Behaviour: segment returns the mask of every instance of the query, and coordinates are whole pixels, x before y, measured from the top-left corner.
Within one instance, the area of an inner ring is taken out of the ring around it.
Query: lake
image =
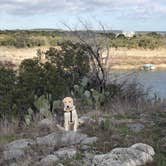
[[[129,80],[134,79],[135,79],[143,85],[144,85],[145,88],[151,88],[152,92],[152,93],[156,93],[160,98],[165,99],[166,99],[166,71],[160,71],[154,70],[156,71],[143,71],[137,72],[133,74],[132,73],[134,72],[127,72],[117,71],[112,74],[111,73],[111,78],[114,79],[125,80],[123,79],[127,77]]]

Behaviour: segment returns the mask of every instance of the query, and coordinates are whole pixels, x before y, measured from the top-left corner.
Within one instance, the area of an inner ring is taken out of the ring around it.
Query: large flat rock
[[[155,153],[152,147],[148,145],[140,143],[136,144],[134,144],[134,145],[128,148],[117,148],[113,149],[110,153],[99,155],[95,155],[92,162],[92,166],[137,166],[144,165],[149,162],[152,162],[153,160],[153,156]]]
[[[87,136],[88,135],[77,132],[71,131],[67,131],[69,132],[55,132],[43,137],[38,137],[37,140],[37,144],[42,145],[71,145],[81,143],[85,138],[86,140]]]

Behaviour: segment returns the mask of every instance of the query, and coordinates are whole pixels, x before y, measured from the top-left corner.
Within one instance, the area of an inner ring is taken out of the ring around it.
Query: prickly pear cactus
[[[52,96],[49,92],[46,96],[46,98],[49,102],[50,101],[52,100]]]
[[[50,104],[48,100],[48,98],[47,100],[43,94],[42,96],[41,96],[35,100],[34,104],[37,109],[39,110],[40,114],[46,117],[50,117],[51,115],[50,108]]]
[[[74,85],[74,96],[81,98],[84,92],[84,88],[83,87],[78,85]]]
[[[98,102],[99,104],[100,95],[101,94],[97,91],[93,89],[91,89],[92,95],[92,96],[97,104]]]
[[[53,102],[53,109],[52,107],[53,110],[61,108],[61,104],[62,104],[61,100],[56,100],[54,101]]]
[[[91,105],[95,106],[94,105],[97,107],[100,106],[101,103],[105,101],[105,97],[110,95],[109,92],[105,92],[101,93],[98,91],[94,89],[88,89],[88,85],[89,79],[87,77],[83,77],[79,84],[78,85],[74,85],[74,90],[73,92],[75,97],[80,98],[82,102],[86,105],[93,106]]]
[[[84,95],[86,98],[90,98],[91,96],[91,95],[90,91],[86,90],[84,93]]]
[[[103,93],[98,92],[97,90],[91,89],[93,99],[94,99],[96,106],[99,106],[103,101],[104,103],[105,98],[105,94]]]
[[[27,112],[29,113],[26,115],[25,116],[25,121],[26,125],[28,125],[29,126],[32,120],[33,111],[30,107]]]
[[[31,115],[27,114],[26,116],[25,114],[25,121],[26,125],[28,125],[29,126],[32,120],[32,119]]]
[[[81,86],[86,87],[88,83],[89,79],[87,77],[83,77],[83,79],[81,81]]]

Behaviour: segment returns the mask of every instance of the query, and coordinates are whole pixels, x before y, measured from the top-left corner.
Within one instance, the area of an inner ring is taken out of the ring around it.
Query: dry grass
[[[165,55],[166,50],[165,48],[152,50],[146,49],[148,50],[142,49],[132,49],[120,48],[116,49],[112,48],[111,50],[110,48],[110,54],[109,65],[111,65],[113,70],[114,68],[115,70],[124,69],[137,69],[141,67],[145,64],[151,63],[156,65],[156,68],[161,69],[166,69],[166,53]]]
[[[14,134],[15,131],[18,125],[18,121],[16,120],[15,120],[11,122],[10,122],[6,119],[2,119],[0,122],[0,136],[6,135],[10,133],[10,134]]]
[[[22,123],[21,127],[19,124],[19,120],[16,119],[9,122],[7,119],[3,120],[0,121],[0,145],[10,142],[16,139],[25,138],[32,138],[32,139],[39,136],[43,136],[49,134],[58,130],[59,130],[55,123],[54,123],[51,125],[50,126],[45,124],[41,125],[39,125],[39,123],[41,119],[39,115],[37,114],[33,119],[33,120],[29,126],[23,123]]]
[[[138,49],[132,49],[122,48],[114,49],[116,48],[111,48],[110,50],[110,54],[109,65],[113,67],[111,68],[116,70],[123,69],[133,69],[140,68],[143,64],[150,63],[155,64],[157,68],[162,69],[166,69],[166,53],[165,55],[166,50],[165,48],[152,50]],[[20,49],[12,47],[0,47],[0,61],[9,61],[16,65],[17,67],[21,62],[21,61],[25,59],[30,58],[36,57],[37,49],[39,49],[39,48],[43,51],[46,51],[49,47],[50,46],[44,47],[25,48],[20,48]]]
[[[20,48],[20,49],[12,47],[0,47],[0,61],[2,62],[6,61],[11,62],[17,66],[18,67],[21,62],[25,59],[32,58],[36,57],[37,51],[39,49],[41,49],[43,51],[47,50],[47,47],[42,47],[26,48]]]
[[[15,133],[17,129],[18,125],[18,121],[17,120],[10,122],[6,119],[4,119],[0,121],[0,145],[11,141],[16,139],[17,137]]]

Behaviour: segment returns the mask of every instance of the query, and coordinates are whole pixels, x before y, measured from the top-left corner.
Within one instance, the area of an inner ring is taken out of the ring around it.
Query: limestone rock
[[[40,165],[43,166],[54,166],[54,164],[60,159],[55,155],[49,155],[47,156],[40,161]]]
[[[59,163],[55,166],[65,166],[61,163]]]
[[[145,126],[143,124],[139,123],[130,123],[132,124],[127,124],[127,126],[131,131],[135,132],[139,132],[145,128]]]
[[[18,149],[15,149],[11,150],[7,150],[3,152],[4,158],[4,160],[11,160],[15,159],[16,160],[24,156],[25,155],[24,150]]]
[[[83,116],[79,118],[79,125],[82,125],[86,124],[86,125],[94,122],[95,121],[91,118],[87,116]]]
[[[35,142],[31,139],[18,139],[20,140],[16,140],[11,142],[6,145],[5,144],[5,149],[8,150],[20,149],[24,149],[30,146],[31,144],[32,146]]]
[[[38,137],[37,140],[37,144],[42,145],[52,145],[50,146],[55,145],[71,145],[79,143],[84,140],[84,139],[88,137],[86,136],[88,135],[77,132],[71,131],[67,131],[69,132],[54,132],[46,136],[42,137]]]
[[[51,126],[53,125],[53,120],[51,119],[46,118],[38,122],[38,126],[44,126],[42,125]]]
[[[137,143],[133,145],[132,144],[131,148],[135,148],[136,149],[144,152],[152,156],[155,155],[154,149],[149,145],[141,143]]]
[[[97,137],[92,137],[88,138],[85,138],[81,143],[81,144],[88,145],[95,143],[97,141]]]
[[[62,148],[60,149],[54,153],[58,158],[63,159],[70,159],[74,157],[75,156],[77,152],[75,148]]]
[[[14,159],[16,160],[20,158],[24,157],[25,153],[24,154],[24,150],[35,143],[32,139],[19,139],[21,140],[16,140],[9,143],[4,146],[4,150],[5,148],[4,152],[3,150],[4,160],[10,160]]]
[[[92,164],[94,166],[111,166],[109,165],[116,166],[135,166],[144,165],[148,162],[152,162],[153,160],[152,156],[155,154],[153,148],[150,146],[145,144],[139,143],[127,148],[117,148],[113,149],[110,153],[99,155],[95,155],[93,159]]]

